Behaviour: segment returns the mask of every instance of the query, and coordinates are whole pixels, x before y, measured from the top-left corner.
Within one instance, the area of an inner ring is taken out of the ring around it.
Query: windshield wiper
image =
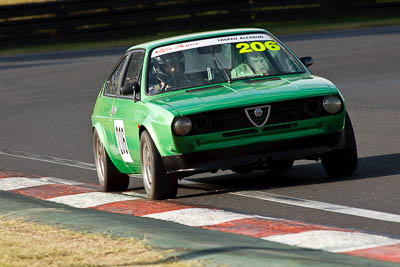
[[[231,83],[232,81],[230,77],[224,68],[221,62],[217,59],[213,50],[213,48],[211,45],[212,58],[214,66],[218,71],[221,71],[222,70],[223,75],[224,73],[225,78],[228,83]],[[218,67],[217,62],[221,67],[221,69],[219,68]]]

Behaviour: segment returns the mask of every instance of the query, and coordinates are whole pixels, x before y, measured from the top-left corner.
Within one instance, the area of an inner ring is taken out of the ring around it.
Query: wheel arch
[[[167,155],[171,153],[172,152],[168,151],[167,145],[165,145],[160,142],[159,135],[152,125],[151,123],[145,123],[141,125],[139,129],[139,141],[140,143],[140,139],[143,132],[146,131],[148,132],[156,148],[161,156]]]
[[[157,138],[156,139],[156,134],[152,126],[150,125],[141,125],[139,129],[139,141],[140,143],[140,139],[143,132],[146,131],[148,132],[152,140],[160,154],[160,145]]]
[[[125,174],[132,173],[124,164],[125,163],[119,160],[114,157],[110,150],[110,143],[105,130],[101,125],[102,124],[96,123],[92,128],[93,134],[95,129],[96,130],[100,139],[101,142],[108,156],[115,167],[118,171]]]
[[[96,130],[100,140],[103,145],[104,149],[105,149],[107,154],[110,155],[108,140],[107,140],[105,131],[103,127],[98,123],[96,123],[92,128],[92,133],[93,135],[95,130]],[[112,157],[109,158],[113,161]]]

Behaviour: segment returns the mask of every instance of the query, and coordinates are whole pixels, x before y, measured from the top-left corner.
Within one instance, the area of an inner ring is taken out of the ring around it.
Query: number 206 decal
[[[236,44],[236,48],[240,49],[239,53],[248,53],[256,51],[261,52],[261,51],[265,51],[266,49],[274,51],[280,50],[281,48],[273,41],[268,41],[264,43],[256,41],[257,42],[245,43],[240,43]]]

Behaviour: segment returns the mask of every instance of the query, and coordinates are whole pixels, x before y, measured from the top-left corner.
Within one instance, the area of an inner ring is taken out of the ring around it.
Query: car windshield
[[[219,83],[226,81],[287,74],[306,72],[287,52],[280,44],[276,42],[267,34],[247,34],[241,35],[227,36],[193,41],[156,48],[152,51],[150,63],[148,71],[148,92],[152,94]]]

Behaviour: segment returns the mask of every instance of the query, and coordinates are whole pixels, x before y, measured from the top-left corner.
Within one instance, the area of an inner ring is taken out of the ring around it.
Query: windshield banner
[[[187,42],[160,47],[153,50],[151,56],[152,58],[166,54],[174,52],[181,51],[189,49],[210,46],[212,45],[223,44],[241,42],[257,41],[264,40],[272,40],[272,38],[265,34],[245,34],[247,35],[242,35],[226,36],[209,39],[198,40],[189,42]]]

